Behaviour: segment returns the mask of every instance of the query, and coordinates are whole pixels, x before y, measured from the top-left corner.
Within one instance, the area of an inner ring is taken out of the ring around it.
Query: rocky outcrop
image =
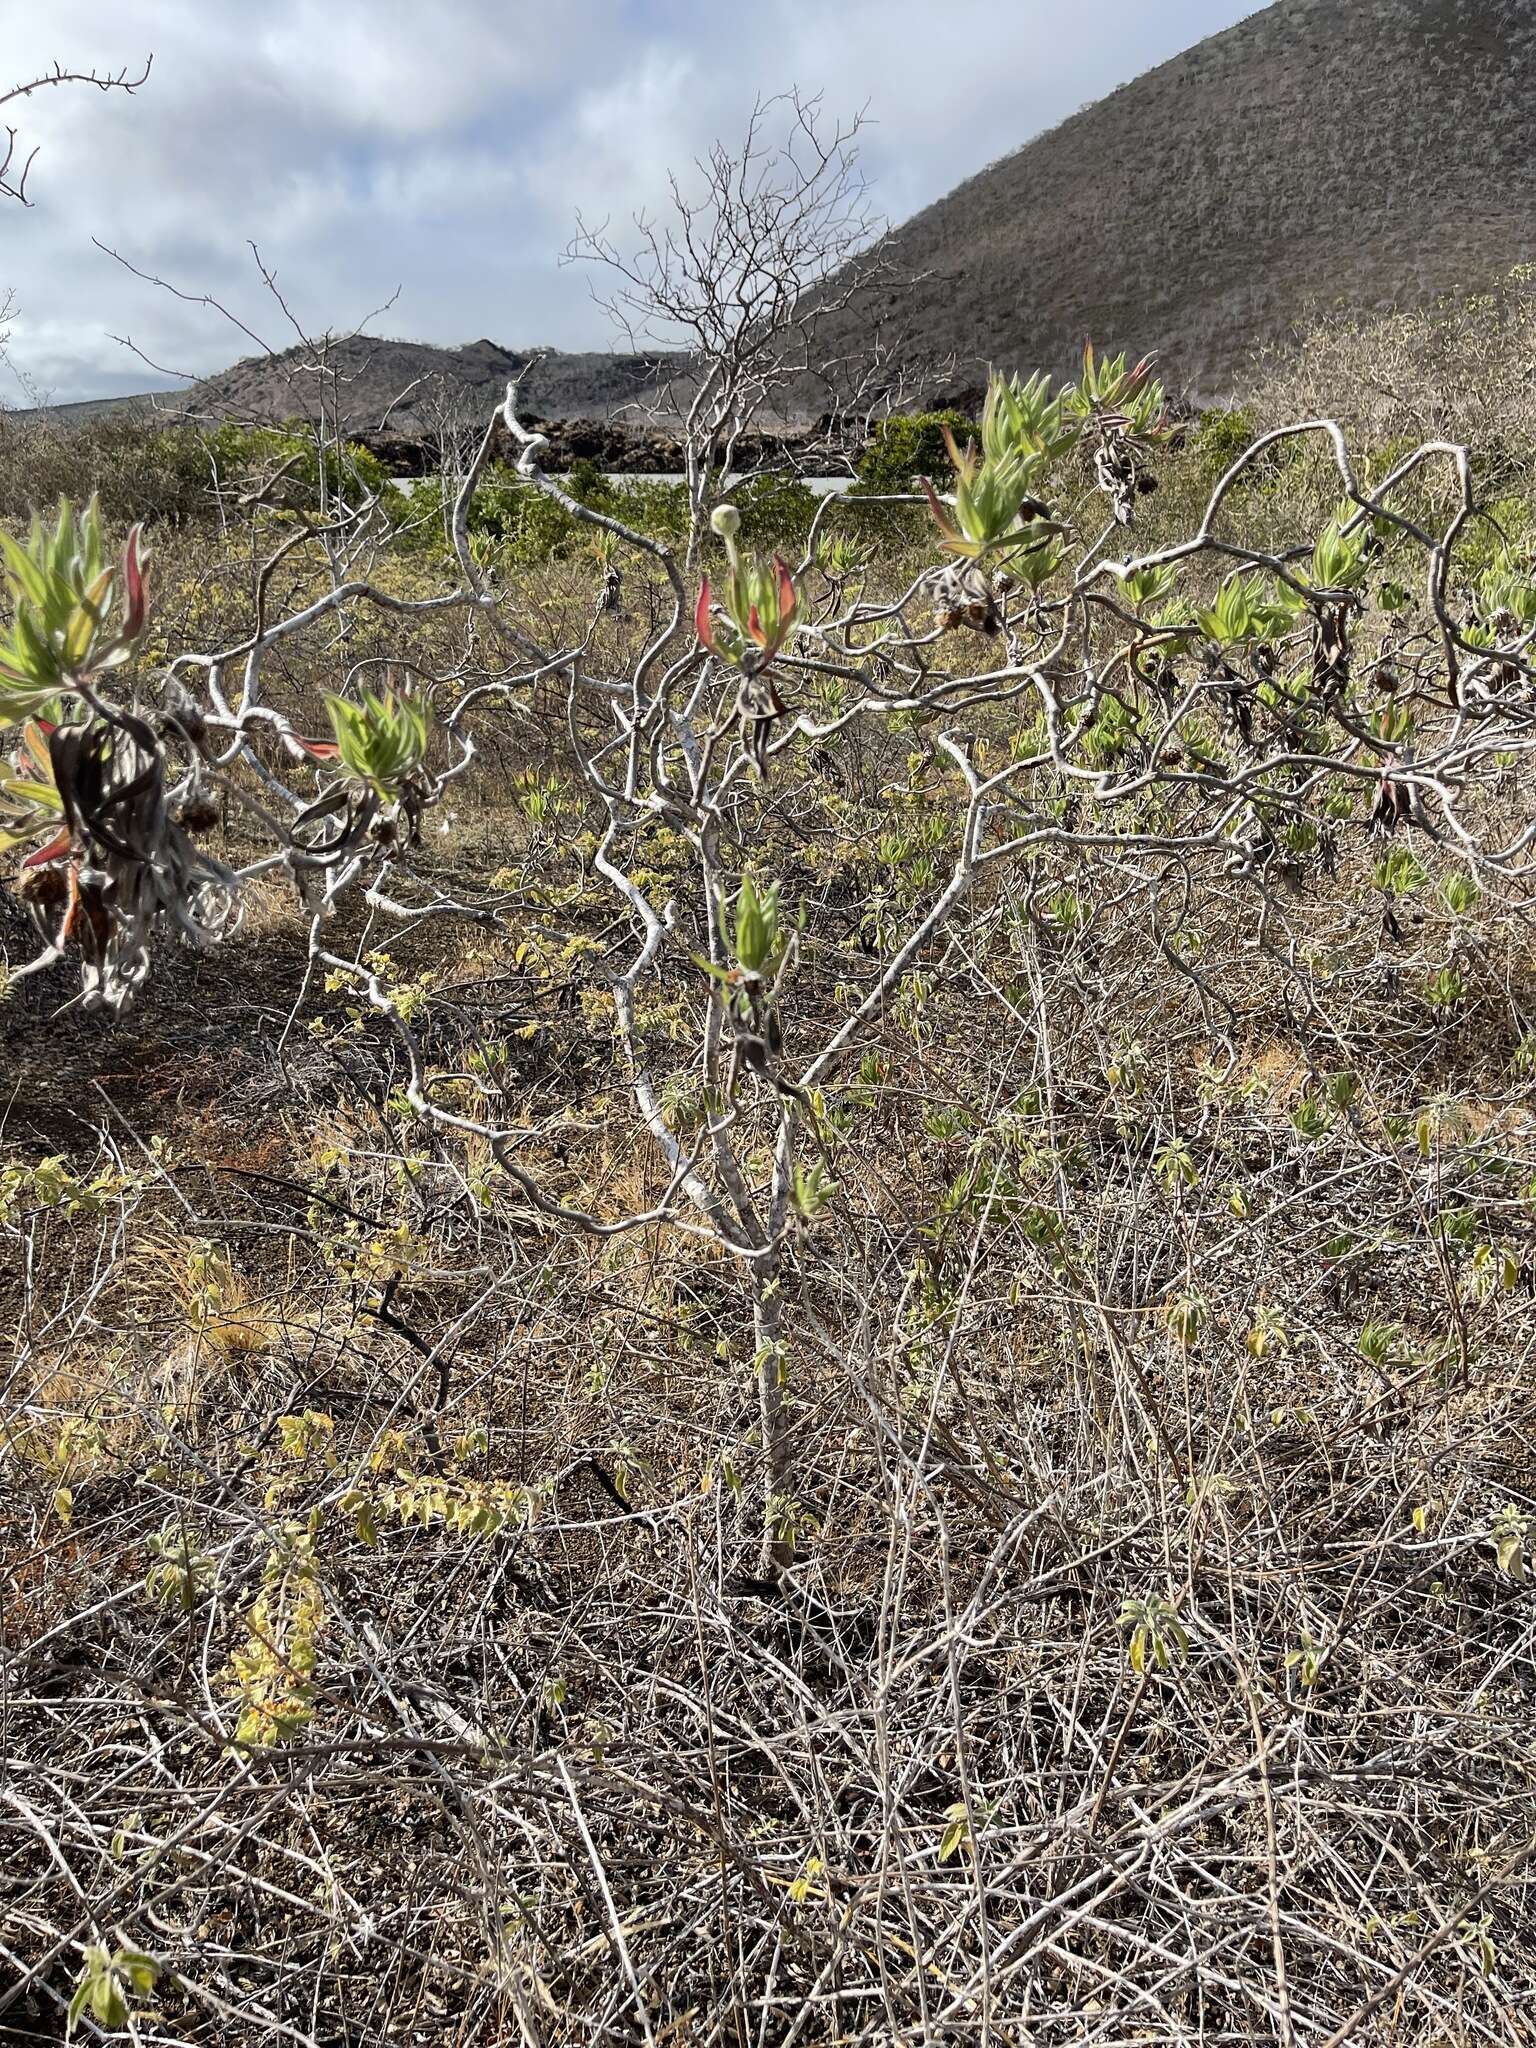
[[[548,438],[549,446],[539,460],[551,472],[568,471],[576,462],[591,462],[608,474],[674,474],[682,469],[683,458],[680,440],[660,428],[622,416],[550,420],[531,412],[526,419]],[[803,463],[821,470],[830,462],[823,423],[799,429],[744,435],[737,446],[737,468],[744,471],[781,462]],[[390,434],[357,436],[397,475],[412,476],[434,473],[441,455],[437,442]],[[510,436],[499,430],[492,451],[493,459],[515,465],[520,449]]]

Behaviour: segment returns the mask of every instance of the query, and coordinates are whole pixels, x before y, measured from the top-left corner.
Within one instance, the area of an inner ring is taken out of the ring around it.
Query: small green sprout
[[[119,561],[106,560],[97,501],[93,498],[80,514],[63,498],[51,529],[35,516],[25,545],[0,531],[0,558],[14,615],[8,639],[0,643],[0,725],[47,713],[54,698],[131,659],[147,621],[147,594],[140,526],[132,528]]]
[[[1484,1912],[1475,1919],[1463,1918],[1458,1926],[1458,1933],[1475,1947],[1480,1969],[1485,1977],[1492,1977],[1497,1967],[1498,1957],[1493,1935],[1494,1920],[1492,1914]]]
[[[67,2010],[66,2033],[70,2036],[86,2011],[102,2028],[116,2031],[128,2025],[131,2001],[150,1996],[161,1973],[161,1965],[147,1954],[124,1945],[110,1951],[103,1943],[92,1943],[84,1950],[81,1972]]]
[[[1142,1598],[1126,1598],[1119,1617],[1120,1627],[1130,1630],[1127,1651],[1130,1667],[1138,1677],[1147,1676],[1151,1670],[1166,1672],[1189,1650],[1190,1638],[1174,1607],[1160,1595],[1155,1594]]]
[[[1261,575],[1245,576],[1239,573],[1228,577],[1220,587],[1214,605],[1197,613],[1197,623],[1206,639],[1221,649],[1266,643],[1276,638],[1291,622],[1290,609],[1275,600]]]
[[[1536,588],[1518,557],[1505,547],[1500,549],[1492,565],[1480,578],[1477,585],[1477,599],[1482,625],[1491,630],[1487,644],[1492,644],[1496,638],[1512,639],[1525,636],[1536,626]]]
[[[429,717],[424,705],[407,695],[387,689],[381,696],[367,691],[359,704],[332,693],[325,700],[335,736],[334,744],[306,743],[308,751],[320,758],[336,758],[350,780],[368,790],[385,804],[397,800],[418,777],[425,763],[430,733]]]
[[[1207,1307],[1205,1300],[1197,1294],[1188,1294],[1171,1299],[1166,1305],[1164,1312],[1166,1324],[1170,1334],[1181,1349],[1188,1350],[1194,1346],[1206,1319]]]
[[[1444,902],[1453,915],[1462,916],[1471,911],[1480,899],[1481,891],[1475,879],[1465,871],[1457,870],[1447,877],[1441,891]]]
[[[1148,605],[1158,604],[1169,597],[1174,588],[1177,578],[1176,570],[1169,564],[1160,567],[1138,569],[1117,577],[1121,594],[1127,604],[1138,611]]]
[[[730,930],[726,932],[722,905],[722,935],[743,976],[759,979],[776,968],[787,942],[788,932],[781,905],[779,884],[774,883],[760,891],[750,875],[744,875],[732,908]]]
[[[1299,1685],[1305,1690],[1311,1690],[1316,1684],[1320,1674],[1325,1653],[1315,1641],[1304,1627],[1300,1633],[1299,1647],[1286,1652],[1285,1669],[1294,1671]]]
[[[1458,967],[1451,965],[1439,969],[1428,981],[1425,988],[1425,999],[1432,1008],[1439,1010],[1455,1009],[1467,996],[1467,984],[1464,976]]]
[[[1357,1341],[1357,1348],[1362,1358],[1379,1370],[1385,1370],[1399,1348],[1402,1335],[1401,1327],[1396,1322],[1368,1320],[1362,1325]]]
[[[952,1861],[963,1849],[974,1855],[976,1843],[973,1837],[970,1812],[963,1800],[952,1803],[945,1811],[946,1826],[940,1841],[938,1855],[941,1863]],[[977,1829],[983,1829],[996,1813],[995,1805],[985,1802],[974,1802]]]
[[[974,563],[1016,537],[1018,545],[1001,551],[1010,569],[1038,552],[1050,551],[1055,529],[1049,525],[1048,507],[1033,493],[1045,468],[1076,436],[1076,429],[1063,432],[1062,399],[1051,399],[1049,381],[1038,375],[1024,381],[991,377],[982,413],[979,450],[973,441],[962,450],[948,426],[943,433],[954,471],[952,507],[941,500],[926,477],[922,485],[945,552]]]
[[[1141,440],[1166,439],[1170,432],[1165,386],[1153,375],[1154,358],[1148,354],[1129,367],[1125,352],[1101,360],[1090,341],[1085,345],[1082,372],[1077,382],[1062,393],[1063,418],[1091,424],[1109,414],[1123,421],[1129,433]]]
[[[1305,579],[1313,590],[1334,592],[1354,590],[1363,579],[1366,567],[1365,548],[1370,531],[1364,521],[1352,533],[1344,531],[1355,509],[1345,504],[1324,528],[1314,547],[1309,576]]]
[[[1284,1358],[1290,1350],[1290,1333],[1284,1314],[1261,1302],[1255,1310],[1253,1322],[1245,1337],[1245,1349],[1252,1358],[1261,1359],[1274,1355]]]
[[[1521,1515],[1515,1504],[1509,1503],[1499,1509],[1492,1518],[1489,1539],[1499,1570],[1518,1582],[1523,1582],[1526,1575],[1525,1546],[1531,1530],[1531,1518]]]
[[[794,1174],[793,1201],[796,1212],[805,1221],[812,1221],[823,1212],[837,1192],[837,1182],[818,1159],[807,1166],[797,1165]]]
[[[849,536],[839,535],[831,536],[823,535],[818,539],[814,558],[816,566],[831,580],[839,581],[867,568],[873,559],[874,550],[872,545]]]
[[[1154,1156],[1152,1167],[1169,1191],[1196,1186],[1199,1179],[1199,1172],[1189,1148],[1182,1140],[1173,1140]]]
[[[1390,897],[1401,898],[1418,890],[1427,881],[1427,874],[1421,862],[1405,846],[1392,846],[1376,864],[1373,877],[1376,887]]]
[[[1291,1123],[1298,1134],[1310,1141],[1315,1141],[1327,1135],[1332,1127],[1334,1119],[1327,1101],[1324,1096],[1310,1090],[1304,1094],[1291,1113]]]

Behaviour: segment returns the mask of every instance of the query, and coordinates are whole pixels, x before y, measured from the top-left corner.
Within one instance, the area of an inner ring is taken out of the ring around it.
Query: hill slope
[[[1284,337],[1313,304],[1369,312],[1481,286],[1536,251],[1536,4],[1531,0],[1281,0],[1096,103],[967,182],[888,236],[881,252],[925,282],[883,297],[882,311],[910,322],[917,347],[955,353],[962,385],[982,366],[1067,368],[1089,334],[1101,345],[1160,348],[1171,383],[1213,397],[1226,394],[1256,344]],[[828,355],[855,341],[868,307],[828,332]]]

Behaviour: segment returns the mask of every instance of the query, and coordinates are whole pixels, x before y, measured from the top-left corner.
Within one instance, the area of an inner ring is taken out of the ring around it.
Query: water
[[[813,495],[819,497],[845,494],[855,480],[846,476],[800,476],[792,478]],[[674,485],[686,481],[682,473],[647,472],[605,473],[606,480],[616,485],[651,483]],[[400,476],[392,479],[399,488],[408,492],[425,483],[436,483],[438,479]],[[727,482],[728,490],[747,479],[733,475]],[[557,481],[562,480],[559,473],[551,472]]]

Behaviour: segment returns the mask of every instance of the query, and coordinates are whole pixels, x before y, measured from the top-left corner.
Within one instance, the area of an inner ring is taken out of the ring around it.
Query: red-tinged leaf
[[[945,537],[953,541],[959,541],[960,535],[942,502],[928,479],[924,476],[920,481],[936,523]]]
[[[143,630],[147,611],[144,571],[140,556],[141,526],[136,524],[128,535],[123,558],[123,572],[126,596],[122,630],[125,638],[136,639]]]
[[[332,760],[340,757],[340,747],[335,741],[312,740],[298,735],[284,734],[284,745],[296,756],[307,755],[318,760]]]
[[[47,742],[58,728],[55,723],[32,717],[21,729],[20,749],[42,768],[49,768],[51,757]]]
[[[768,645],[768,638],[761,625],[757,607],[753,605],[749,611],[747,624],[749,635],[758,647],[766,649]]]
[[[792,576],[782,558],[776,552],[773,561],[778,583],[779,616],[781,636],[794,620],[798,606],[798,596]]]
[[[701,584],[695,612],[695,628],[698,639],[708,651],[715,652],[715,646],[711,621],[711,587],[709,579],[706,575]]]
[[[52,781],[51,751],[48,742],[56,726],[49,722],[32,718],[22,727],[20,745],[14,757],[20,769],[23,755],[32,763],[41,779]]]
[[[962,452],[949,426],[945,423],[941,430],[952,464],[958,477],[969,483],[976,470],[975,443],[970,441]]]
[[[26,857],[21,863],[22,869],[33,869],[46,865],[67,855],[71,848],[72,842],[70,830],[66,827],[44,846]]]

